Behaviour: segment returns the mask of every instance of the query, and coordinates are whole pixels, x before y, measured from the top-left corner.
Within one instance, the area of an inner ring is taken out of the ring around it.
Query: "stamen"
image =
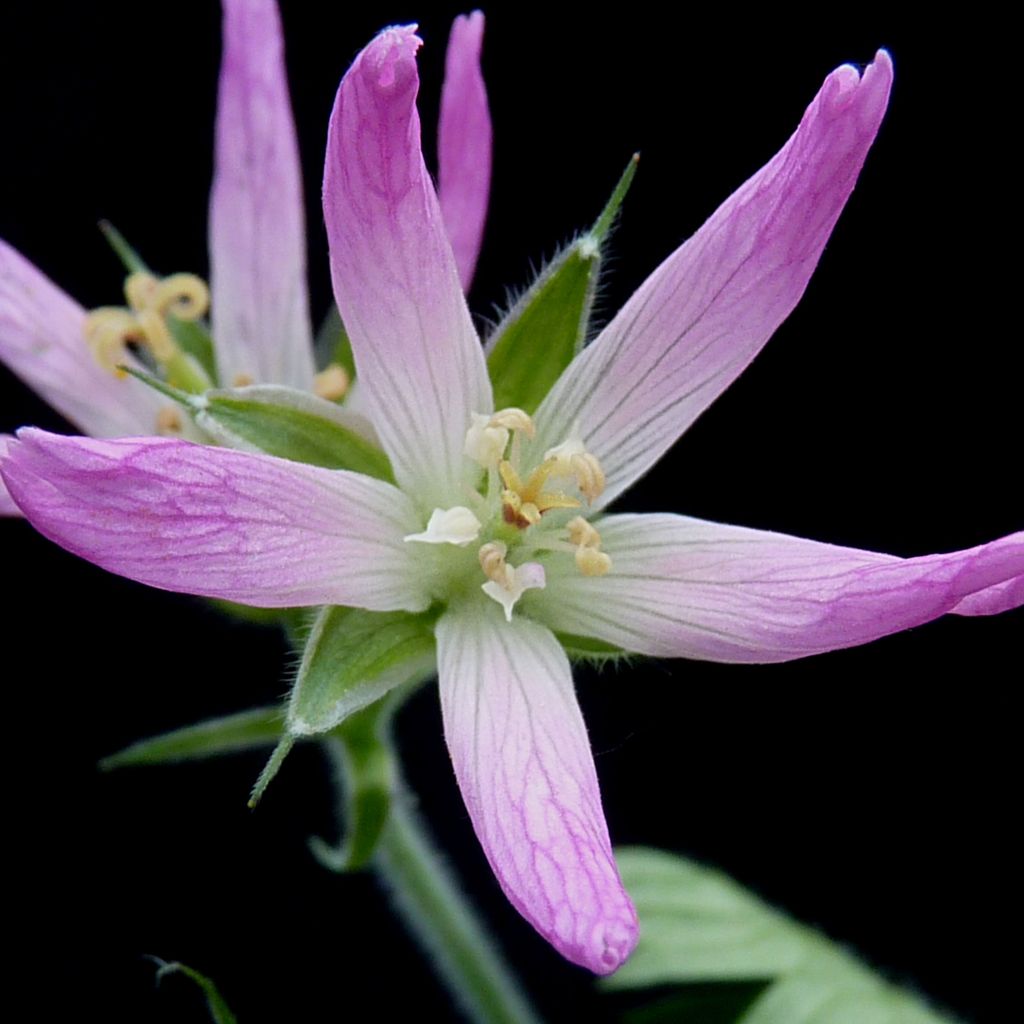
[[[607,574],[612,566],[612,561],[606,553],[600,551],[601,538],[597,529],[582,517],[576,517],[567,524],[570,541],[576,546],[575,559],[578,570],[585,576],[602,576]]]
[[[112,307],[104,307],[92,311],[86,318],[83,330],[87,344],[96,362],[104,369],[122,378],[127,375],[120,367],[125,361],[128,344],[143,341],[143,335],[136,318],[126,310]]]
[[[583,576],[593,577],[606,575],[610,571],[612,564],[610,557],[605,553],[593,547],[579,546],[576,551],[575,560],[577,567]]]
[[[251,375],[244,373],[237,373],[232,380],[232,387],[237,388],[247,387],[254,384],[254,379]]]
[[[183,428],[183,420],[179,410],[173,406],[164,406],[158,410],[156,418],[156,431],[159,436],[177,437],[181,435]]]
[[[502,605],[505,613],[506,621],[511,622],[513,607],[527,589],[543,588],[546,584],[544,568],[538,563],[528,562],[516,567],[509,565],[505,560],[507,549],[503,542],[491,542],[482,546],[479,552],[480,565],[489,580],[480,586],[485,594]]]
[[[508,443],[509,435],[508,429],[492,424],[492,418],[475,412],[472,416],[472,424],[467,432],[464,447],[464,454],[485,469],[494,469],[502,459]]]
[[[155,307],[162,314],[170,313],[182,320],[194,321],[204,316],[209,307],[210,299],[209,289],[203,280],[193,274],[177,273],[165,278],[159,282],[155,295]]]
[[[477,538],[481,529],[481,523],[470,509],[463,506],[457,506],[446,510],[438,508],[432,512],[425,531],[418,534],[411,534],[404,537],[404,541],[434,544],[452,544],[458,546],[466,546]]]
[[[349,375],[343,366],[337,363],[331,363],[326,368],[315,375],[313,389],[316,395],[327,400],[336,401],[342,398],[348,390],[350,382]]]
[[[606,480],[604,472],[595,456],[589,453],[575,454],[570,461],[579,488],[590,505],[604,491]]]
[[[522,409],[515,407],[511,407],[497,411],[491,416],[489,425],[493,427],[502,427],[512,431],[522,432],[530,439],[535,437],[536,430],[531,417]]]
[[[118,366],[125,361],[127,345],[132,343],[145,346],[173,384],[175,377],[188,379],[188,384],[178,384],[198,391],[209,386],[209,382],[194,362],[179,349],[166,322],[168,314],[186,320],[194,320],[204,315],[209,305],[209,292],[205,283],[194,275],[176,274],[162,280],[145,271],[136,271],[126,278],[124,288],[128,308],[103,307],[92,312],[87,317],[84,329],[86,340],[98,364],[124,377]]]

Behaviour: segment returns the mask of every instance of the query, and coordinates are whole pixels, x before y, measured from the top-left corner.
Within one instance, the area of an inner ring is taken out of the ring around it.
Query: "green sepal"
[[[556,632],[556,637],[571,659],[579,661],[589,661],[601,663],[633,656],[629,652],[617,646],[595,638],[572,634]]]
[[[287,710],[286,728],[292,736],[307,736],[330,732],[350,716],[372,704],[390,690],[414,677],[433,672],[435,653],[432,621],[428,616],[397,612],[377,612],[327,605],[321,610],[307,640]]]
[[[263,748],[277,743],[284,732],[284,717],[280,706],[253,709],[202,722],[137,742],[102,760],[99,766],[105,771],[129,766],[156,765],[195,760],[237,752]]]
[[[136,250],[129,244],[125,238],[109,221],[101,220],[98,225],[99,229],[108,243],[129,273],[143,272],[151,273],[150,269]]]
[[[200,366],[211,383],[216,384],[219,380],[213,339],[204,323],[200,321],[183,320],[169,313],[166,318],[167,325],[177,345]]]
[[[310,849],[319,862],[328,869],[339,873],[362,869],[371,861],[388,818],[397,777],[395,759],[388,737],[390,719],[397,704],[396,695],[393,691],[375,703],[353,714],[326,739],[325,746],[335,765],[336,784],[345,792],[344,836],[336,846],[318,837],[310,838]]]
[[[595,292],[600,270],[602,248],[634,175],[638,158],[634,156],[619,181],[608,203],[593,227],[574,241],[550,262],[507,314],[488,343],[488,367],[494,391],[494,408],[519,407],[532,414],[564,370],[586,342]]]
[[[346,369],[351,382],[355,379],[356,372],[355,363],[350,340],[336,304],[332,306],[317,332],[314,348],[318,368],[323,369],[334,362]]]
[[[367,425],[362,418],[346,412],[333,403],[308,393],[274,385],[258,385],[240,389],[222,389],[208,392],[193,404],[195,422],[217,441],[232,447],[258,451],[325,468],[350,470],[393,483],[394,477],[388,458],[376,445],[366,439]]]
[[[230,1009],[212,980],[190,967],[178,962],[167,963],[154,956],[153,960],[158,964],[156,979],[158,983],[171,974],[178,973],[183,975],[196,984],[204,993],[212,1020],[217,1024],[237,1024],[237,1019]]]
[[[951,1024],[951,1019],[932,1010],[915,995],[896,987],[863,966],[854,956],[818,932],[773,909],[723,873],[667,852],[637,847],[617,849],[616,858],[624,884],[634,901],[641,924],[640,941],[630,960],[601,984],[608,990],[628,990],[656,986],[761,983],[765,986],[733,1024],[868,1024]],[[675,1021],[703,1024],[704,1017],[677,1015]]]

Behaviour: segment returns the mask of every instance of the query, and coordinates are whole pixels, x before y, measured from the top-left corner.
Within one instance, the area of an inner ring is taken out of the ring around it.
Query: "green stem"
[[[381,839],[374,866],[391,891],[395,908],[431,959],[438,974],[471,1020],[479,1024],[539,1024],[540,1020],[526,1000],[482,924],[428,836],[411,805],[409,796],[400,789],[394,796],[389,820]]]

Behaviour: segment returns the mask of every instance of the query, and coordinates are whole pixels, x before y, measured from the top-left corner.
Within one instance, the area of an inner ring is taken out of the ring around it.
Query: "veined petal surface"
[[[648,278],[594,342],[566,370],[538,411],[537,452],[564,441],[577,425],[588,450],[599,459],[608,479],[599,504],[606,505],[643,475],[752,360],[799,301],[856,179],[883,117],[892,80],[892,66],[888,54],[881,50],[862,75],[847,64],[830,73],[791,139],[771,161],[731,196],[689,241],[679,248]]]
[[[953,610],[954,614],[974,616],[992,615],[1017,608],[1024,605],[1024,574],[973,594],[963,599]]]
[[[615,970],[634,948],[638,927],[634,908],[622,885],[609,842],[590,746],[573,687],[569,663],[559,643],[546,628],[518,617],[506,624],[498,609],[472,607],[448,612],[437,626],[440,691],[445,733],[458,782],[478,838],[503,891],[515,907],[564,957],[601,975]]]
[[[21,512],[10,496],[0,477],[0,516],[20,516]],[[0,464],[7,453],[9,445],[14,439],[10,435],[0,434]]]
[[[964,551],[907,558],[830,545],[806,539],[667,514],[609,516],[598,522],[603,549],[613,560],[610,574],[593,578],[548,573],[546,590],[532,592],[523,600],[529,611],[556,630],[597,638],[635,652],[657,656],[754,663],[779,662],[855,645],[922,624],[957,608],[964,599],[1024,574],[1024,531]]]
[[[386,29],[361,52],[341,83],[330,124],[324,182],[324,204],[335,296],[352,343],[361,390],[372,421],[404,490],[416,494],[424,508],[445,507],[460,501],[469,466],[462,451],[472,412],[491,412],[491,391],[481,346],[471,321],[434,189],[421,155],[419,118],[414,104],[419,86],[415,55],[420,43],[413,27]]]
[[[393,486],[352,472],[322,469],[276,458],[160,438],[133,438],[109,441],[65,437],[25,428],[10,446],[0,470],[12,496],[38,531],[68,550],[111,571],[156,587],[267,607],[345,604],[376,610],[423,610],[428,602],[411,567],[402,536],[418,523],[410,501]]]
[[[441,98],[438,146],[438,196],[445,227],[452,247],[464,292],[470,288],[482,242],[489,196],[492,165],[492,128],[485,85],[480,65],[485,16],[480,10],[456,18],[452,26],[447,49],[445,78]]]
[[[314,365],[306,277],[306,243],[300,162],[289,97],[279,16],[275,0],[223,0],[223,45],[215,139],[215,167],[210,206],[211,317],[222,383],[229,387],[242,375],[250,382],[282,384],[308,390],[313,385]]]
[[[84,338],[85,311],[15,249],[0,239],[0,360],[77,428],[98,437],[154,432],[158,408],[168,402],[136,380],[120,380],[96,363]]]

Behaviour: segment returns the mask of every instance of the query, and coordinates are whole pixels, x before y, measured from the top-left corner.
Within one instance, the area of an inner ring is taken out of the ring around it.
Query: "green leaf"
[[[734,1024],[950,1024],[950,1019],[932,1010],[915,995],[895,987],[865,967],[849,953],[819,933],[773,909],[723,873],[666,852],[642,848],[624,848],[615,852],[623,879],[635,902],[642,927],[638,949],[620,970],[602,983],[608,990],[623,990],[670,984],[770,982]]]
[[[594,227],[571,244],[552,260],[504,318],[489,343],[488,367],[494,390],[494,404],[497,409],[515,406],[532,413],[586,341],[593,301],[601,264],[601,250],[635,173],[637,157],[633,157]]]
[[[579,635],[557,632],[556,637],[571,658],[600,662],[631,656],[628,652],[621,648],[598,639]]]
[[[414,677],[434,671],[434,642],[431,620],[424,616],[400,612],[381,613],[329,605],[322,610],[307,641],[287,711],[287,729],[291,735],[302,736],[327,732],[338,726],[349,716],[373,703],[390,690]]]
[[[649,998],[640,1005],[623,1008],[621,1018],[624,1024],[734,1024],[763,992],[769,983],[762,981],[696,984],[671,989],[666,995]]]
[[[237,1024],[237,1019],[231,1011],[212,980],[184,964],[176,962],[167,963],[154,957],[159,966],[156,977],[158,983],[168,975],[176,973],[184,975],[200,987],[206,998],[208,1008],[215,1024]]]
[[[816,939],[811,932],[768,907],[725,874],[665,852],[641,848],[624,848],[615,852],[626,888],[633,898],[641,921],[641,940],[635,953],[607,984],[619,988],[678,982],[772,978],[802,964]]]
[[[137,742],[101,761],[100,766],[103,770],[142,765],[154,765],[196,760],[236,752],[261,748],[278,743],[284,731],[284,722],[281,707],[258,708],[202,722]]]
[[[315,344],[316,359],[318,368],[322,369],[333,363],[341,365],[349,375],[350,381],[355,379],[356,369],[350,341],[339,311],[336,306],[332,306],[317,333]]]
[[[317,396],[288,388],[270,385],[258,385],[245,388],[214,390],[189,402],[198,425],[220,443],[232,447],[257,451],[327,468],[352,470],[390,482],[395,481],[387,456],[365,437],[370,432],[366,421]]]
[[[390,720],[397,702],[393,691],[377,702],[350,716],[325,742],[326,749],[335,764],[337,784],[345,793],[345,836],[338,845],[333,846],[316,836],[310,840],[310,849],[324,866],[336,872],[359,870],[369,864],[388,819],[396,777],[395,758],[387,736]]]

